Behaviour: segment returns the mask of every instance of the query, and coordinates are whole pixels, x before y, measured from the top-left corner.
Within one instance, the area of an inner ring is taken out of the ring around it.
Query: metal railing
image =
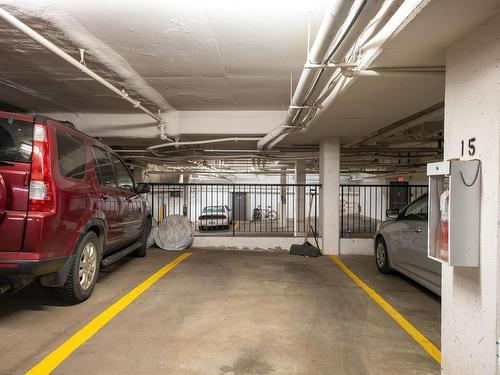
[[[148,197],[148,201],[155,219],[159,222],[169,215],[177,214],[186,216],[193,224],[197,235],[203,235],[242,236],[247,235],[268,236],[289,236],[300,235],[313,230],[318,234],[319,199],[320,185],[294,184],[225,184],[179,183],[163,184],[153,183]],[[310,209],[310,222],[308,219]]]
[[[390,208],[400,210],[408,204],[427,192],[427,185],[415,185],[394,184],[389,185],[340,185],[340,237],[347,237],[368,238],[372,236],[376,230],[378,224],[386,219],[386,210]]]
[[[152,183],[148,199],[154,217],[158,222],[169,215],[177,214],[185,216],[192,222],[197,235],[243,236],[247,235],[262,236],[299,236],[314,231],[320,235],[319,214],[320,209],[319,200],[321,185],[291,184],[207,184],[199,183],[181,184],[177,183],[165,184]],[[427,185],[341,185],[339,193],[340,205],[340,237],[370,238],[376,230],[378,224],[386,219],[386,209],[400,209],[427,192]],[[308,225],[309,207],[311,211],[311,219]]]

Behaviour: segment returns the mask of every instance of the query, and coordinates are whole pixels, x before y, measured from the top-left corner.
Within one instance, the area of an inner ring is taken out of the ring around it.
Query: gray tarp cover
[[[158,225],[157,230],[154,235],[154,240],[157,246],[165,250],[182,250],[191,246],[194,236],[193,224],[185,217],[181,215],[169,215]]]

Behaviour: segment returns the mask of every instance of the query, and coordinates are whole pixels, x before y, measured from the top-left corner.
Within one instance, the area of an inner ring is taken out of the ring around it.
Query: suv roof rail
[[[70,121],[66,120],[56,120],[62,124],[67,126],[73,129],[76,129],[75,125]]]
[[[46,123],[47,119],[55,121],[70,128],[77,130],[75,126],[71,121],[67,120],[61,120],[50,117],[44,115],[38,114],[37,114],[34,116],[37,122],[38,121],[45,123]]]

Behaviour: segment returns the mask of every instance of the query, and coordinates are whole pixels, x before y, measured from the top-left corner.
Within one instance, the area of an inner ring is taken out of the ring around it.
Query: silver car
[[[387,210],[386,214],[389,220],[382,222],[377,229],[374,238],[374,243],[376,263],[380,273],[391,273],[394,269],[407,276],[440,296],[441,290],[441,264],[427,257],[427,216],[428,198],[426,193],[408,205],[400,211],[394,210]]]

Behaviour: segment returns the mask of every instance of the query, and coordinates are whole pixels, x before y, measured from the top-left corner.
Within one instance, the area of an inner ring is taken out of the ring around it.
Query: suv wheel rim
[[[87,290],[91,286],[95,276],[97,267],[97,256],[96,245],[92,242],[87,242],[84,247],[80,258],[79,269],[79,280],[80,286],[83,290]]]
[[[377,263],[380,268],[383,268],[385,264],[385,260],[386,256],[385,255],[385,250],[384,246],[380,241],[377,245],[376,253],[376,257]]]

